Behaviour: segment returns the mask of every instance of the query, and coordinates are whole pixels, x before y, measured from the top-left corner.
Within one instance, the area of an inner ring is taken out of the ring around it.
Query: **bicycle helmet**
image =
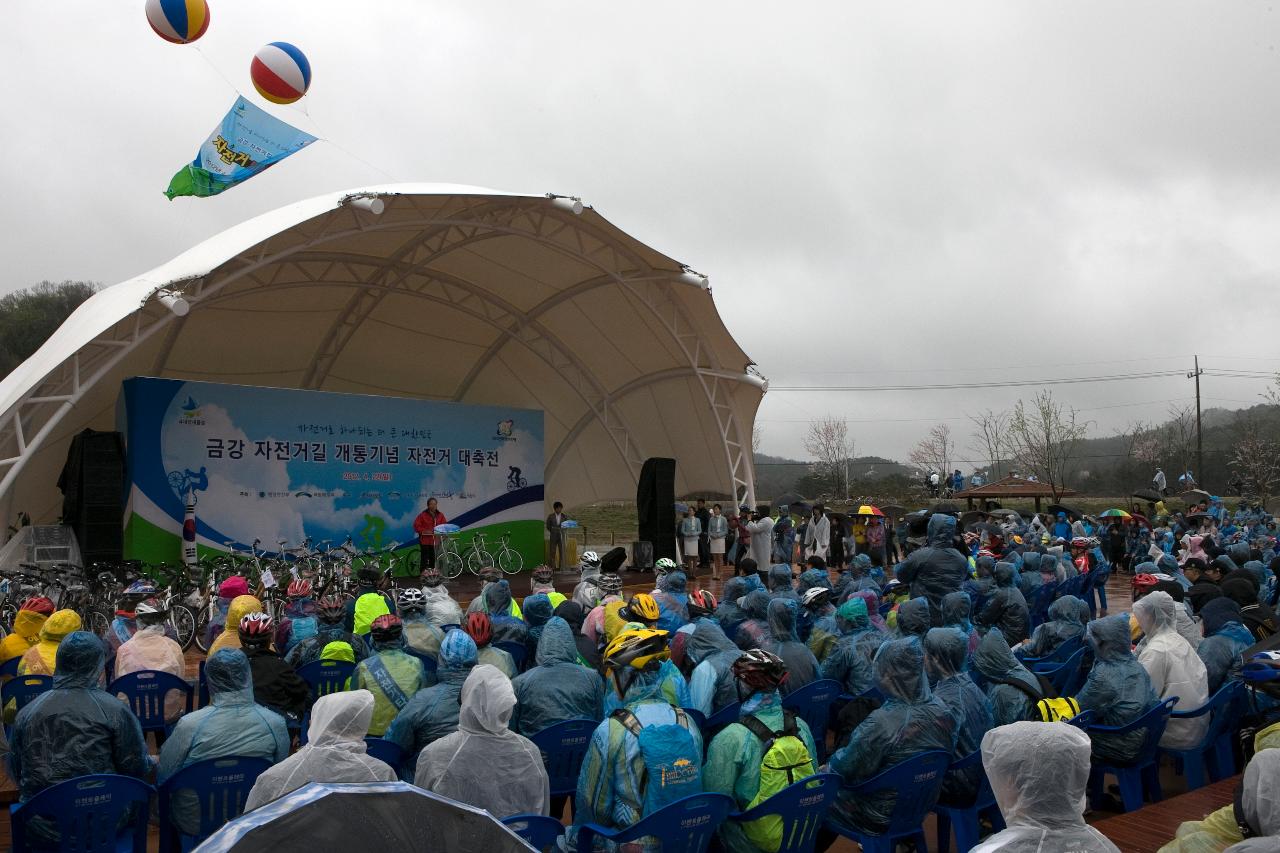
[[[157,590],[153,582],[146,579],[139,579],[130,584],[124,591],[124,595],[128,596],[147,597],[154,596]]]
[[[158,599],[154,598],[148,598],[138,604],[135,609],[135,618],[142,619],[146,617],[163,616],[167,614],[168,608],[165,603]]]
[[[239,637],[242,645],[259,646],[269,644],[274,633],[272,619],[268,614],[259,612],[248,614],[241,619],[238,628]]]
[[[478,648],[482,648],[488,645],[492,638],[492,622],[487,614],[478,612],[467,614],[462,628],[472,639]]]
[[[824,606],[830,602],[831,591],[823,587],[816,587],[805,591],[802,597],[802,605],[808,609],[817,609]]]
[[[1087,549],[1093,547],[1093,540],[1088,537],[1075,537],[1071,539],[1070,546],[1073,548],[1082,548]]]
[[[345,602],[341,598],[330,596],[319,600],[317,607],[317,617],[321,623],[330,625],[341,624],[344,620],[346,612]]]
[[[398,597],[398,606],[401,611],[425,611],[426,598],[423,592],[419,588],[410,587],[400,590]]]
[[[479,573],[480,579],[485,583],[496,583],[502,579],[502,572],[496,567],[489,566],[481,569]]]
[[[673,559],[664,557],[658,559],[655,563],[655,573],[660,577],[677,570],[677,566]]]
[[[669,649],[667,644],[668,632],[660,630],[645,628],[624,631],[609,644],[605,651],[603,661],[605,666],[612,673],[620,669],[630,668],[640,671],[652,671],[657,669],[661,662],[669,657]]]
[[[759,649],[752,649],[739,656],[732,665],[732,672],[741,687],[745,687],[749,693],[764,692],[772,692],[785,682],[789,674],[783,660],[773,653]]]
[[[580,562],[580,568],[582,572],[594,571],[599,568],[601,561],[599,555],[594,551],[588,550],[581,555]]]
[[[717,607],[716,597],[709,590],[698,590],[689,594],[687,606],[691,620],[712,615]]]
[[[403,622],[399,617],[391,614],[385,614],[374,619],[370,627],[370,636],[375,643],[381,643],[392,642],[400,638],[403,632]]]
[[[535,568],[532,573],[532,578],[533,582],[543,584],[548,584],[552,582],[553,578],[553,571],[550,566],[542,565]]]
[[[1135,598],[1145,594],[1153,589],[1160,580],[1152,574],[1148,573],[1136,574],[1131,583],[1133,594]]]
[[[647,593],[638,593],[632,597],[620,615],[628,621],[651,624],[657,621],[660,616],[659,606],[653,596]]]
[[[29,598],[21,604],[19,609],[27,611],[39,613],[46,616],[52,615],[55,610],[53,603],[49,598],[41,596],[35,596]]]
[[[622,578],[616,574],[607,573],[599,575],[594,583],[602,595],[617,595],[622,592],[623,585]]]
[[[288,598],[295,599],[309,597],[312,595],[312,584],[310,580],[304,579],[296,579],[291,581],[288,585],[286,594]]]
[[[425,586],[433,588],[439,586],[443,583],[443,577],[440,571],[432,565],[422,571],[421,579]]]

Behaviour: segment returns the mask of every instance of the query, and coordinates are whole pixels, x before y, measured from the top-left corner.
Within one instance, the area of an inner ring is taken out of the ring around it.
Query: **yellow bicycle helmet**
[[[644,671],[669,658],[670,652],[667,644],[668,632],[661,630],[642,628],[624,631],[607,646],[604,653],[603,662],[609,671],[630,667],[636,670]]]
[[[622,614],[627,620],[652,624],[658,620],[660,616],[659,606],[653,596],[647,593],[639,593],[632,597],[627,606],[625,614]]]

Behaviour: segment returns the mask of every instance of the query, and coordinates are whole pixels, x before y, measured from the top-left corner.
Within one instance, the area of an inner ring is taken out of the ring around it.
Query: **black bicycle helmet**
[[[745,687],[749,693],[774,691],[787,680],[788,674],[784,661],[778,656],[770,652],[759,649],[752,649],[739,656],[732,665],[732,671],[741,687]]]
[[[341,624],[344,620],[346,613],[345,603],[341,598],[330,596],[321,599],[317,605],[317,617],[321,623],[332,625]]]
[[[553,571],[550,566],[542,565],[535,568],[532,573],[532,578],[533,582],[543,584],[548,584],[552,582],[553,578]]]
[[[403,622],[399,617],[391,614],[385,614],[374,619],[370,628],[370,636],[375,643],[381,643],[392,642],[401,637],[403,630]]]
[[[432,565],[422,571],[421,577],[422,583],[427,587],[437,587],[443,583],[443,577],[440,571]]]

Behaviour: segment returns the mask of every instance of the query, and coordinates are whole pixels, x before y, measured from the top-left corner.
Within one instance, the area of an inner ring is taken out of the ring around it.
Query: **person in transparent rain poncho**
[[[1156,694],[1162,700],[1174,697],[1179,698],[1174,710],[1187,711],[1201,707],[1209,699],[1206,668],[1194,649],[1179,633],[1176,626],[1176,609],[1179,605],[1165,592],[1155,591],[1136,601],[1133,606],[1133,613],[1144,635],[1136,650],[1137,659],[1147,671]],[[1193,718],[1170,719],[1160,742],[1161,747],[1176,749],[1190,749],[1200,741],[1209,722],[1208,714]]]
[[[972,853],[1067,853],[1119,853],[1119,849],[1097,830],[1085,824],[1086,787],[1090,768],[1090,741],[1085,734],[1073,726],[1054,723],[1018,722],[991,730],[982,739],[983,764],[1006,825],[1005,829],[980,842]]]
[[[250,811],[271,802],[311,782],[346,783],[396,781],[396,772],[386,763],[367,755],[365,740],[374,711],[374,698],[368,690],[355,690],[321,696],[312,708],[307,744],[296,753],[270,768],[257,779],[245,803],[245,810]]]
[[[417,761],[414,784],[423,789],[483,809],[499,819],[521,813],[548,814],[550,802],[549,781],[539,749],[528,739],[510,730],[508,724],[517,701],[510,681],[493,666],[479,665],[472,670],[462,688],[458,730],[430,744],[423,749]]]

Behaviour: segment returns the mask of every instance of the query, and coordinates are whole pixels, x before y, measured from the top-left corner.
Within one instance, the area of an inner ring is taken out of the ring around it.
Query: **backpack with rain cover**
[[[782,730],[775,732],[752,714],[738,721],[758,738],[762,745],[762,760],[760,770],[760,784],[757,792],[744,811],[753,808],[794,783],[814,774],[815,768],[813,759],[800,736],[795,715],[785,709]],[[742,824],[743,830],[754,845],[767,853],[776,853],[782,842],[783,823],[781,816],[772,815]]]
[[[303,641],[318,634],[319,624],[318,618],[314,616],[300,616],[295,618],[290,618],[290,631],[285,649],[281,653],[286,654]]]
[[[639,781],[643,800],[641,818],[647,816],[676,800],[702,792],[701,772],[702,754],[690,731],[691,722],[681,708],[673,708],[676,718],[676,723],[642,727],[635,715],[627,708],[618,708],[611,716],[637,738],[643,767]]]

